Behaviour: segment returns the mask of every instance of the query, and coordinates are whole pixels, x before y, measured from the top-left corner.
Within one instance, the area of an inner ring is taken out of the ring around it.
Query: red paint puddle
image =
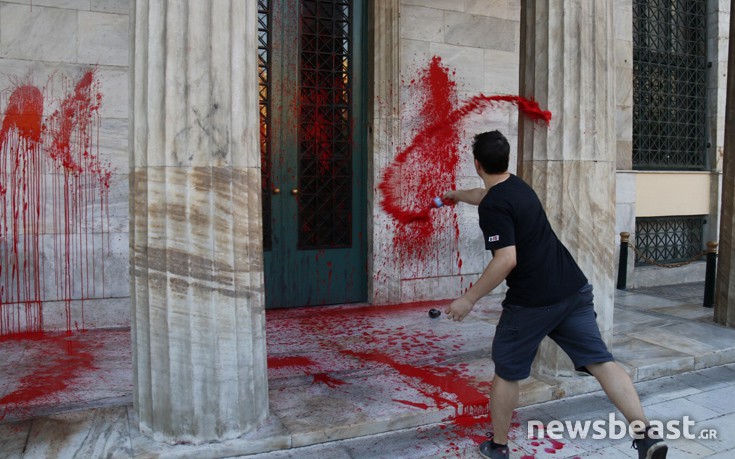
[[[23,415],[24,410],[28,410],[30,405],[49,404],[56,403],[61,393],[74,384],[75,380],[96,369],[93,350],[95,346],[87,342],[64,333],[51,334],[50,333],[29,333],[21,335],[24,339],[43,342],[42,348],[45,358],[40,358],[32,373],[20,379],[18,388],[0,398],[0,420],[10,413]]]
[[[65,302],[66,331],[71,333],[74,322],[77,329],[84,330],[84,300],[105,296],[104,274],[105,268],[104,258],[110,254],[108,194],[112,172],[109,165],[101,162],[98,151],[100,119],[99,110],[102,97],[94,70],[88,70],[61,100],[52,99],[46,87],[42,90],[30,84],[20,85],[12,90],[5,108],[0,137],[0,240],[7,249],[0,252],[0,335],[13,335],[43,330],[42,302],[52,300]],[[81,302],[80,321],[72,321],[71,304],[75,299]],[[44,120],[44,105],[59,107]],[[51,266],[52,276],[44,275]],[[62,78],[62,84],[66,89],[67,80]]]

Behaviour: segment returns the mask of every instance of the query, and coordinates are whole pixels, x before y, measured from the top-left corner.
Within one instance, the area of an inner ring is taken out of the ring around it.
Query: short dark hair
[[[474,158],[477,160],[484,171],[489,174],[499,174],[507,171],[509,162],[510,147],[508,141],[498,130],[478,134],[474,137],[474,141],[472,147]]]

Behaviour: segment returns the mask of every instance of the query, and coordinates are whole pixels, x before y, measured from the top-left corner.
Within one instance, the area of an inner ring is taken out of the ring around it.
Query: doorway
[[[367,296],[366,185],[366,119],[365,50],[366,16],[362,0],[259,0],[259,67],[264,265],[266,308],[275,308],[333,304],[365,301]]]

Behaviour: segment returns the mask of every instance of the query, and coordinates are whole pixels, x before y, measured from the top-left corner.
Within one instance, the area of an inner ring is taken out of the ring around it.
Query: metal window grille
[[[705,168],[706,148],[706,37],[707,13],[705,0],[633,0],[633,169],[682,170],[701,170]]]
[[[258,62],[259,84],[260,132],[261,166],[263,237],[264,250],[271,250],[272,246],[271,195],[271,156],[269,136],[270,124],[269,116],[270,105],[269,59],[270,53],[269,30],[271,19],[268,0],[258,0]]]
[[[648,217],[636,219],[636,236],[635,245],[640,255],[636,255],[636,265],[644,265],[649,264],[644,257],[648,258],[660,263],[673,263],[688,260],[700,254],[703,248],[703,234],[704,216],[675,216],[673,217]]]
[[[352,14],[351,0],[301,0],[301,38],[300,61],[301,92],[300,97],[299,160],[299,221],[298,248],[303,249],[350,247],[352,243],[352,109],[352,80],[351,76],[352,48],[351,44]]]

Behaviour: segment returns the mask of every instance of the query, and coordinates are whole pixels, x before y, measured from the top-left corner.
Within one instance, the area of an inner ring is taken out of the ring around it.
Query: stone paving
[[[43,359],[43,352],[18,352],[18,342],[0,341],[0,354],[7,363],[0,376],[0,457],[233,457],[251,455],[258,458],[307,457],[396,457],[476,457],[474,450],[489,426],[488,396],[493,367],[487,356],[499,313],[500,296],[489,296],[462,324],[428,317],[427,310],[446,303],[420,303],[387,307],[341,306],[268,312],[267,329],[271,415],[261,428],[233,441],[201,445],[164,445],[139,435],[127,388],[132,391],[129,335],[118,331],[114,347],[120,350],[121,358],[111,359],[101,331],[96,344],[81,351],[95,356],[90,363],[79,357],[71,363],[88,366],[82,376],[66,370],[67,387],[54,386],[55,393],[34,398],[27,386],[34,366],[48,370],[63,361],[59,356]],[[654,290],[617,292],[613,353],[634,379],[653,418],[689,414],[696,422],[720,430],[719,440],[675,442],[673,457],[709,457],[718,454],[733,454],[733,421],[735,417],[735,331],[712,323],[712,309],[702,308],[696,292],[700,284],[681,287],[679,296],[658,294]],[[522,396],[513,431],[515,457],[635,457],[628,440],[616,441],[526,439],[525,424],[528,420],[606,419],[612,409],[592,377],[577,376],[568,378],[530,378],[522,383]],[[122,382],[111,388],[104,376]],[[26,399],[23,408],[6,402]],[[25,399],[16,395],[25,390]]]

